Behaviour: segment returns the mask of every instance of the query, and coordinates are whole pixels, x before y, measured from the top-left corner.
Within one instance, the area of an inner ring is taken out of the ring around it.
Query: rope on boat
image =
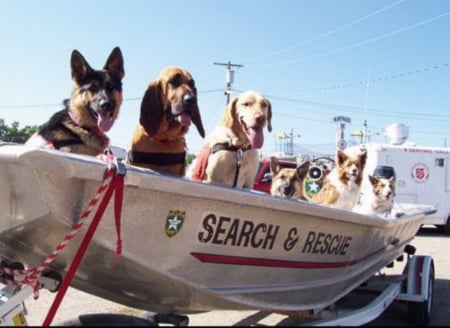
[[[111,182],[108,186],[104,197],[101,202],[83,239],[78,249],[63,281],[44,321],[43,326],[48,326],[50,325],[63,298],[69,286],[84,255],[102,217],[105,209],[112,195],[116,190],[115,204],[116,202],[115,213],[119,215],[116,219],[116,227],[121,227],[117,223],[120,222],[120,214],[122,199],[125,170],[124,165],[118,165],[107,171],[107,173],[116,173],[116,169],[118,169],[117,174],[114,174]],[[119,230],[118,232],[118,250],[121,243]]]
[[[20,287],[24,285],[32,285],[34,292],[34,298],[37,299],[39,289],[38,276],[54,261],[57,256],[68,244],[80,230],[95,207],[98,203],[101,196],[106,193],[110,195],[106,200],[106,194],[101,205],[104,205],[101,212],[97,217],[101,218],[111,195],[114,190],[116,191],[115,221],[117,233],[116,257],[113,263],[114,266],[121,254],[122,248],[122,243],[120,231],[120,217],[122,205],[123,187],[123,177],[125,173],[124,169],[117,172],[119,165],[116,158],[110,153],[99,158],[107,162],[107,169],[104,176],[102,185],[97,190],[95,195],[88,204],[88,208],[82,213],[78,222],[73,227],[70,233],[65,236],[64,239],[55,249],[37,268],[25,269],[13,269],[0,265],[0,282],[5,285],[11,285],[15,287]],[[101,208],[99,207],[97,213],[98,215]],[[5,277],[5,274],[12,278]],[[121,177],[119,180],[115,177]]]

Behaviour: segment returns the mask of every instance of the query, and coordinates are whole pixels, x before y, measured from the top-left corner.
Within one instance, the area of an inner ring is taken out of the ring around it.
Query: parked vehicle
[[[259,166],[258,170],[253,187],[253,189],[264,192],[270,194],[271,181],[270,166],[270,158],[261,158],[259,161]],[[291,168],[296,168],[297,166],[296,161],[290,160],[285,160],[279,159],[279,162],[282,168],[286,167]]]
[[[395,202],[399,203],[424,204],[431,205],[437,209],[436,213],[425,217],[424,225],[435,225],[446,233],[450,234],[450,148],[438,147],[425,147],[401,144],[400,145],[369,143],[350,147],[345,151],[358,151],[362,149],[366,149],[368,153],[367,161],[365,170],[367,174],[378,175],[383,175],[388,178],[394,174],[396,177],[396,191]]]

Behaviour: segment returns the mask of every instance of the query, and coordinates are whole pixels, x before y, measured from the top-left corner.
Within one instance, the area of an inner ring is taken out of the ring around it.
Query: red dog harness
[[[207,167],[208,159],[210,152],[210,147],[206,144],[201,150],[197,158],[196,165],[193,170],[192,179],[192,180],[197,181],[202,181],[205,175],[206,167]]]
[[[249,150],[252,147],[242,148],[243,147],[230,146],[227,144],[215,144],[211,149],[207,144],[202,148],[197,158],[196,165],[193,169],[192,180],[197,181],[202,181],[205,176],[209,155],[221,150],[234,151],[236,152],[236,168],[233,185],[232,187],[235,188],[237,183],[237,179],[238,179],[243,151]]]

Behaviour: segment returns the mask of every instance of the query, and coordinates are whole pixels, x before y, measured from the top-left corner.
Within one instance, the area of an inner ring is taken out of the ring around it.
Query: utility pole
[[[368,131],[367,122],[365,119],[363,124],[364,128],[364,142],[363,142],[364,144],[368,143]]]
[[[233,64],[229,61],[226,63],[216,63],[216,62],[213,64],[218,65],[227,66],[226,77],[226,89],[224,93],[227,97],[227,105],[230,101],[231,89],[231,85],[234,81],[234,70],[231,69],[231,67],[243,67],[243,65],[237,64]]]
[[[290,139],[290,151],[291,155],[294,155],[294,132],[293,128],[291,128]],[[301,137],[301,135],[295,135],[295,137]]]

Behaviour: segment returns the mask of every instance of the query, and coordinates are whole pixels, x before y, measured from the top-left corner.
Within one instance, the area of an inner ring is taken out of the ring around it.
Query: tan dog
[[[264,144],[264,135],[263,131],[266,126],[270,133],[272,129],[271,124],[272,113],[271,104],[266,97],[255,91],[246,91],[232,99],[226,107],[222,118],[219,124],[208,137],[205,146],[189,168],[187,176],[196,181],[225,184],[231,187],[246,188],[252,188],[258,168],[258,151]]]
[[[270,165],[271,181],[271,187],[270,191],[271,195],[283,197],[288,198],[293,198],[301,200],[306,200],[303,193],[303,182],[305,178],[308,173],[310,162],[306,161],[296,168],[282,168],[277,158],[272,156]]]
[[[135,129],[127,157],[127,164],[148,168],[162,173],[166,173],[178,176],[185,176],[186,145],[184,138],[192,121],[203,138],[205,134],[197,101],[197,93],[194,80],[187,70],[177,67],[168,67],[163,69],[158,78],[149,84],[141,104],[139,123]]]
[[[348,155],[344,151],[338,150],[336,158],[336,165],[330,173],[325,178],[322,187],[318,193],[314,195],[311,199],[312,202],[337,208],[352,209],[358,201],[363,177],[363,172],[366,162],[367,156],[367,152],[362,152],[354,156]]]

